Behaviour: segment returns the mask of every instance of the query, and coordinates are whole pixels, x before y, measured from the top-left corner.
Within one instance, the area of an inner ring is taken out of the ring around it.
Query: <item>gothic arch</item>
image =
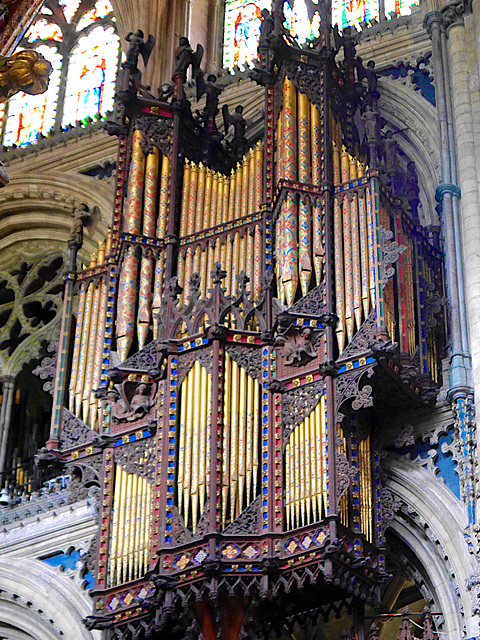
[[[30,636],[36,640],[58,640],[62,637],[66,640],[90,640],[101,637],[99,632],[90,633],[82,623],[82,619],[91,613],[91,605],[87,594],[82,594],[72,579],[36,559],[23,559],[14,558],[0,560],[0,623],[10,624],[21,638]]]
[[[470,601],[470,595],[467,590],[466,582],[475,572],[475,559],[469,552],[464,535],[467,519],[463,506],[450,490],[437,478],[414,463],[396,456],[385,459],[384,467],[387,477],[386,485],[401,502],[403,506],[396,514],[390,527],[394,533],[410,551],[415,560],[416,568],[434,599],[435,605],[444,614],[444,625],[442,631],[447,633],[447,637],[462,637],[464,624],[468,631],[467,635],[475,635],[478,622],[467,609],[461,614],[460,602]],[[459,599],[455,598],[451,582],[455,583]]]
[[[98,206],[101,215],[95,230],[86,231],[83,253],[87,255],[97,248],[98,242],[105,237],[112,210],[112,189],[110,183],[102,184],[99,180],[92,184],[92,178],[80,175],[53,171],[48,173],[32,173],[27,180],[11,171],[11,182],[0,194],[0,252],[9,249],[18,242],[39,241],[44,240],[57,243],[57,247],[65,247],[68,239],[72,222],[72,210],[75,204],[84,202],[91,207]]]
[[[440,182],[439,166],[440,162],[440,153],[438,127],[435,107],[412,87],[405,86],[400,81],[389,78],[382,78],[379,82],[379,88],[381,96],[380,102],[382,113],[392,127],[396,130],[408,129],[403,134],[396,137],[398,143],[409,159],[415,161],[419,182],[421,203],[426,219],[425,224],[438,224],[435,208],[435,192]]]

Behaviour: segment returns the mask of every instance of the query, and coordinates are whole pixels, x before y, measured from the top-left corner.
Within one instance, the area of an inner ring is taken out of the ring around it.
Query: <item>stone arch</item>
[[[471,610],[471,595],[467,588],[467,582],[471,575],[475,573],[475,559],[469,551],[464,534],[467,523],[467,517],[462,504],[443,483],[429,472],[414,463],[401,458],[392,456],[383,461],[387,479],[386,486],[402,503],[402,508],[396,513],[390,528],[397,538],[409,549],[414,560],[413,569],[417,571],[434,600],[436,608],[443,612],[445,640],[453,640],[462,636],[467,631],[467,637],[477,635],[478,620]]]
[[[0,561],[0,624],[4,623],[13,627],[16,637],[21,639],[31,637],[37,640],[57,640],[61,638],[68,640],[91,640],[100,638],[100,632],[91,632],[86,629],[81,620],[92,612],[91,603],[87,594],[81,592],[72,579],[38,560],[13,558]]]
[[[95,249],[99,241],[105,237],[112,215],[113,189],[111,185],[96,182],[93,189],[92,179],[85,176],[54,171],[47,173],[33,173],[26,179],[12,171],[10,184],[0,192],[0,252],[8,254],[13,251],[15,245],[35,242],[40,246],[44,240],[50,245],[65,248],[70,234],[73,207],[77,204],[84,202],[90,207],[98,206],[100,213],[100,217],[95,227],[85,233],[83,255],[87,255]]]
[[[389,78],[381,78],[379,84],[381,113],[392,127],[397,130],[408,128],[403,134],[396,137],[397,141],[407,157],[415,162],[418,175],[422,208],[426,217],[425,224],[439,224],[435,209],[435,192],[440,182],[440,152],[438,127],[435,107],[418,92],[411,87],[403,85],[400,81]]]

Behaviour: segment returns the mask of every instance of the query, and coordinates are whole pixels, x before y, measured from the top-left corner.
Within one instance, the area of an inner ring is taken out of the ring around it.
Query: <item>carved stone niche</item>
[[[275,341],[275,345],[278,357],[277,370],[279,378],[289,377],[297,373],[297,370],[308,365],[309,370],[324,361],[324,344],[322,339],[322,335],[319,329],[306,326],[297,326],[291,325],[280,333],[279,333]]]
[[[157,386],[155,382],[141,380],[133,381],[127,379],[119,383],[115,383],[114,388],[107,390],[107,400],[111,408],[111,433],[116,433],[134,428],[150,427],[156,424],[156,409],[155,404],[156,390]]]

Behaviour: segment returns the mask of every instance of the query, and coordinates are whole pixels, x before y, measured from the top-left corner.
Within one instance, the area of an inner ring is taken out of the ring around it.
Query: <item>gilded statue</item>
[[[48,86],[48,79],[52,71],[52,65],[40,54],[34,50],[25,50],[9,56],[0,56],[0,101],[5,101],[19,91],[23,91],[28,94],[35,95],[45,92]]]

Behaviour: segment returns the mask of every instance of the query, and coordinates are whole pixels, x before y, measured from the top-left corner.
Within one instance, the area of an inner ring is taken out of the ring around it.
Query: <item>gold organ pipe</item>
[[[126,473],[126,499],[124,504],[125,514],[125,518],[123,536],[122,568],[121,574],[122,576],[122,584],[128,580],[128,573],[129,555],[131,543],[130,531],[131,511],[133,474]]]
[[[310,129],[311,141],[311,156],[312,184],[317,185],[321,185],[322,175],[322,169],[321,164],[322,150],[321,129],[320,114],[318,108],[315,104],[310,103],[310,117],[311,125]]]
[[[143,547],[143,540],[145,533],[142,520],[142,514],[144,510],[144,500],[143,477],[136,475],[135,504],[135,520],[134,543],[134,559],[132,573],[132,579],[136,579],[141,576],[140,557],[140,551]]]
[[[252,148],[249,153],[248,160],[248,205],[245,213],[252,214],[255,210],[255,177],[256,179],[255,170],[256,170],[255,163],[255,150],[256,149]]]
[[[215,218],[212,222],[214,226],[221,224],[223,215],[223,210],[226,187],[225,184],[226,179],[224,175],[218,172],[217,204],[216,202],[216,214]],[[228,201],[228,195],[227,198]]]
[[[238,232],[233,235],[232,267],[232,280],[231,291],[233,295],[236,295],[238,288],[238,279],[240,268],[239,269],[240,261],[240,235]]]
[[[80,286],[77,317],[74,342],[69,389],[69,405],[70,411],[75,412],[74,401],[77,377],[81,343],[82,339],[83,325],[85,312],[87,285],[82,283]]]
[[[191,170],[190,161],[185,158],[183,178],[182,202],[181,213],[181,217],[180,236],[183,237],[187,235],[187,229],[188,215],[190,192],[190,178]]]
[[[86,356],[85,378],[83,387],[82,402],[82,412],[83,420],[87,423],[89,414],[90,398],[92,387],[95,359],[95,350],[97,338],[101,290],[101,283],[96,283],[92,303],[92,313],[91,322],[89,330],[88,349]]]
[[[242,257],[244,261],[243,268],[249,280],[249,287],[251,296],[254,297],[254,260],[255,256],[254,239],[253,235],[255,230],[250,228],[245,231],[244,244],[242,251]]]
[[[312,495],[311,503],[313,522],[317,522],[320,518],[318,511],[318,496],[321,492],[321,466],[319,469],[317,462],[320,447],[316,439],[316,424],[318,419],[316,407],[310,414],[309,427],[309,438],[311,455],[310,456],[311,497]]]
[[[212,175],[213,173],[211,169],[207,168],[206,170],[205,189],[205,193],[203,213],[203,218],[202,229],[208,229],[210,226],[210,219],[212,211]]]
[[[236,177],[235,186],[235,201],[234,208],[233,212],[231,212],[233,220],[241,218],[243,189],[242,178],[243,172],[241,163],[237,163]]]
[[[343,223],[344,251],[344,267],[343,265],[345,284],[345,322],[348,341],[353,337],[353,325],[354,321],[353,308],[353,271],[352,248],[352,239],[350,219],[350,202],[348,196],[344,196],[343,201],[342,213]],[[343,163],[343,154],[342,156],[342,165]]]
[[[114,491],[113,511],[112,524],[110,535],[110,544],[108,570],[108,574],[109,586],[116,584],[116,566],[117,558],[118,536],[119,506],[121,482],[120,478],[121,468],[117,465],[115,470]]]
[[[295,427],[293,432],[294,438],[294,458],[295,462],[294,473],[295,480],[294,485],[294,516],[293,520],[295,528],[300,526],[300,481],[299,483],[300,475],[300,458],[299,435],[299,431],[297,427]]]
[[[217,224],[225,222],[229,219],[229,204],[230,200],[231,186],[229,178],[226,176],[222,178],[223,184],[222,209],[221,217],[219,210],[218,216],[219,216]]]
[[[185,459],[185,448],[186,428],[187,408],[189,396],[188,391],[188,385],[189,377],[187,373],[181,385],[180,423],[178,458],[177,499],[179,513],[182,513],[184,479]]]
[[[361,279],[362,293],[361,293],[364,316],[367,317],[369,313],[370,309],[369,282],[368,257],[368,235],[366,210],[365,195],[365,191],[359,192],[358,203],[359,222],[360,232],[361,273]]]
[[[211,435],[211,412],[210,408],[212,404],[212,377],[209,373],[207,376],[207,403],[205,417],[206,415],[206,423],[207,427],[206,432],[206,437],[205,474],[206,498],[204,499],[208,500],[210,487],[210,457]]]
[[[213,270],[215,261],[215,245],[211,244],[213,243],[209,241],[207,249],[208,252],[207,267],[205,278],[206,285],[206,289],[207,293],[211,286],[211,274]]]
[[[356,322],[357,329],[360,328],[362,320],[362,302],[361,297],[362,293],[361,284],[361,263],[360,240],[360,233],[358,213],[358,203],[357,194],[353,192],[350,207],[350,216],[352,247],[352,263],[353,271],[352,275],[353,283],[353,300],[354,318]]]
[[[292,470],[290,454],[291,447],[290,442],[288,442],[285,449],[286,470],[285,475],[285,501],[286,519],[287,531],[291,528],[291,471]]]
[[[191,163],[189,195],[188,214],[186,235],[191,235],[195,230],[195,223],[197,211],[197,199],[199,175],[199,167],[195,163]]]
[[[246,419],[247,383],[247,378],[245,370],[239,366],[239,410],[238,425],[239,431],[238,454],[238,513],[241,513],[243,509],[243,498],[245,485],[246,465]]]
[[[197,522],[198,502],[199,463],[199,432],[203,429],[202,418],[203,420],[202,407],[204,401],[203,396],[203,389],[201,383],[202,378],[201,369],[203,369],[196,361],[194,369],[195,374],[194,379],[194,386],[195,394],[194,398],[193,419],[191,428],[192,432],[191,436],[192,440],[191,485],[192,523],[192,530],[195,531]]]
[[[205,198],[206,174],[206,169],[203,163],[199,163],[198,172],[197,197],[195,219],[195,232],[201,231],[203,223],[203,213]]]
[[[253,434],[253,496],[257,496],[257,487],[259,463],[258,449],[259,445],[260,429],[260,423],[261,419],[260,414],[260,384],[255,379],[253,392],[254,392],[254,405],[253,413],[254,411]]]
[[[324,512],[326,516],[326,505],[325,501],[326,487],[326,460],[324,448],[324,428],[325,430],[324,396],[322,396],[320,403],[318,403],[315,409],[315,429],[316,451],[317,481],[317,495],[318,517],[320,521],[322,518],[322,504],[323,502]]]
[[[212,172],[212,179],[211,202],[211,209],[209,217],[209,227],[215,226],[216,222],[216,217],[218,204],[218,200],[219,182],[220,174],[216,172]]]
[[[230,485],[229,452],[230,448],[231,416],[231,407],[232,395],[231,384],[232,376],[231,374],[232,362],[228,353],[225,353],[224,368],[224,396],[223,431],[223,444],[222,467],[222,528],[225,527],[227,508],[227,502]]]
[[[84,313],[79,355],[77,377],[75,391],[75,415],[80,416],[81,407],[85,378],[85,374],[87,362],[87,352],[89,343],[93,298],[95,290],[95,282],[89,282],[85,302],[85,311]],[[95,260],[93,255],[89,267],[95,266]]]
[[[152,515],[152,499],[150,487],[145,480],[146,494],[147,498],[145,502],[146,506],[146,513],[144,530],[145,532],[144,557],[144,563],[145,571],[148,567],[150,550],[149,540],[150,542],[150,534]]]
[[[96,390],[100,382],[101,371],[102,367],[104,344],[105,337],[104,328],[104,320],[106,316],[107,298],[107,286],[106,282],[103,278],[99,285],[101,291],[100,298],[100,305],[98,314],[97,331],[95,346],[95,357],[92,384],[92,392],[90,398],[90,414],[87,422],[91,425],[92,429],[99,430],[97,423],[97,416],[100,405],[100,401],[96,399],[93,392]]]
[[[124,219],[124,232],[138,235],[140,233],[142,212],[145,163],[145,156],[141,148],[142,134],[138,129],[133,133],[130,168],[128,182],[128,195]]]
[[[155,263],[155,268],[153,292],[152,305],[153,333],[153,338],[158,339],[158,326],[157,315],[160,309],[162,303],[163,293],[164,261],[164,257],[163,253],[159,253]],[[178,257],[177,270],[179,284],[182,280],[184,261],[183,256],[179,253]]]
[[[194,250],[193,257],[193,266],[192,268],[194,273],[201,275],[200,270],[200,262],[202,250],[200,245],[197,245]],[[187,288],[189,288],[189,283],[187,283]]]
[[[303,420],[302,423],[296,427],[298,431],[300,458],[300,476],[296,479],[300,481],[299,493],[300,501],[300,518],[301,516],[300,525],[302,526],[306,523],[305,516],[305,504],[306,494],[305,473],[306,469],[305,440],[305,423]]]
[[[199,481],[198,496],[200,513],[203,511],[205,503],[205,482],[207,469],[206,468],[207,425],[207,418],[210,408],[210,399],[208,393],[208,374],[205,368],[201,366],[201,405],[200,407],[201,419],[199,423],[199,460],[198,464],[199,470]]]
[[[183,484],[184,500],[184,515],[185,525],[188,526],[190,505],[191,487],[192,455],[192,429],[195,416],[195,408],[197,400],[195,387],[196,369],[199,366],[197,360],[188,374],[189,381],[188,388],[187,414],[186,421],[185,446],[184,480]]]
[[[254,204],[253,211],[259,211],[263,198],[263,145],[260,140],[255,147],[255,173],[254,200]]]
[[[253,446],[254,402],[254,379],[249,376],[246,376],[246,382],[247,386],[246,395],[247,399],[246,412],[246,447],[245,462],[246,484],[246,505],[248,505],[254,497],[251,497],[252,477],[253,471]]]
[[[203,247],[199,246],[200,258],[200,264],[199,269],[201,288],[200,286],[201,295],[204,299],[206,295],[208,277],[207,272],[208,249],[208,245],[203,245]]]
[[[342,226],[342,212],[339,199],[334,197],[334,242],[335,264],[335,285],[336,307],[336,313],[338,317],[337,328],[337,340],[340,353],[343,351],[345,340],[345,304],[344,281],[343,239]]]
[[[127,490],[127,475],[123,469],[121,471],[121,490],[119,506],[119,517],[117,551],[117,584],[123,582],[123,559],[125,539],[124,536],[126,511],[125,513]]]
[[[137,318],[137,334],[139,349],[142,350],[146,342],[151,324],[152,316],[152,301],[153,295],[152,290],[152,286],[154,263],[151,250],[147,249],[142,255],[140,268],[139,299]]]
[[[239,423],[238,419],[239,401],[239,368],[236,362],[232,359],[231,404],[231,425],[230,448],[230,518],[232,522],[235,518],[235,506],[237,502],[238,488],[238,435]]]
[[[225,222],[233,220],[235,215],[236,190],[236,185],[237,177],[236,172],[232,169],[229,181],[229,197],[228,202],[227,217],[221,222]]]
[[[310,421],[314,419],[312,413],[311,416],[307,416],[304,421],[304,435],[305,463],[305,507],[306,515],[305,524],[312,522],[311,517],[312,487],[311,480],[311,459],[313,447],[311,446],[310,439]]]
[[[136,542],[136,514],[138,483],[138,474],[129,474],[131,478],[131,487],[130,510],[129,542],[128,569],[128,579],[130,580],[134,579],[134,558]]]
[[[249,194],[250,190],[249,183],[249,157],[250,156],[246,155],[243,160],[242,164],[241,183],[241,208],[239,212],[237,212],[237,217],[243,217],[247,215],[249,200]]]
[[[170,179],[171,169],[169,157],[165,155],[162,156],[161,175],[159,206],[157,225],[157,236],[160,238],[164,238],[167,232],[167,225],[169,204],[170,192]]]
[[[232,276],[233,243],[232,235],[226,235],[226,252],[225,261],[221,263],[226,265],[225,269],[227,273],[225,280],[226,294],[227,296],[232,295],[234,284]]]
[[[142,234],[145,236],[155,236],[156,222],[157,196],[159,160],[159,152],[157,148],[153,147],[152,152],[148,154],[146,158],[145,175],[145,189],[143,209],[143,225]]]
[[[117,307],[117,351],[120,361],[125,361],[133,339],[134,327],[134,313],[136,300],[137,288],[138,265],[139,261],[135,248],[130,246],[126,249],[119,282],[119,291]]]

